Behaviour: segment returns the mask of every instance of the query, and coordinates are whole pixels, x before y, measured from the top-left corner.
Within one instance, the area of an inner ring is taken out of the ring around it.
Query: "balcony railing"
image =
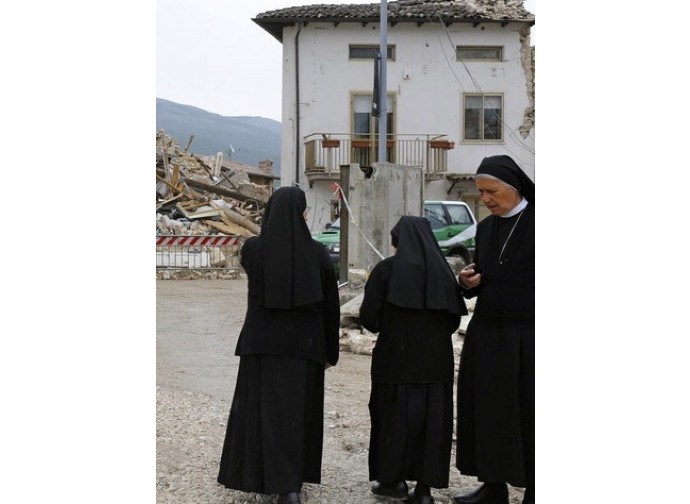
[[[357,163],[362,167],[369,167],[378,160],[378,142],[367,138],[361,138],[346,134],[315,133],[305,137],[305,167],[307,175],[310,179],[319,178],[338,178],[340,166]],[[454,142],[449,140],[446,135],[436,134],[409,134],[405,135],[397,135],[387,141],[387,162],[402,165],[422,167],[426,177],[439,176],[448,170],[447,161],[448,150],[454,149]]]

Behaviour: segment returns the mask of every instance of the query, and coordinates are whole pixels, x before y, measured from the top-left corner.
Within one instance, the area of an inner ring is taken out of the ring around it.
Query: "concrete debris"
[[[348,279],[352,287],[363,287],[366,283],[369,273],[366,269],[356,269],[352,268],[348,270]]]

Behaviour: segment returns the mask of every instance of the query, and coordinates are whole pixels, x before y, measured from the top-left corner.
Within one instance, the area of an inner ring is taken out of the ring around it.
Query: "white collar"
[[[507,218],[508,218],[518,214],[519,213],[528,205],[528,201],[524,198],[522,198],[520,202],[511,210],[505,214],[500,217]]]

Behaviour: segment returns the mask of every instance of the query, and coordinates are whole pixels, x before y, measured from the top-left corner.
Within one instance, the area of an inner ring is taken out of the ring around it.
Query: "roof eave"
[[[380,17],[340,18],[328,18],[324,17],[318,18],[301,18],[291,17],[289,18],[252,18],[253,23],[254,22],[271,35],[282,44],[283,40],[283,29],[289,26],[293,26],[299,22],[304,23],[312,22],[341,24],[342,23],[373,23],[380,22]],[[400,23],[415,23],[419,25],[426,23],[442,21],[446,25],[457,23],[469,23],[473,24],[488,23],[499,23],[503,24],[512,23],[527,23],[530,27],[535,25],[535,20],[503,19],[471,18],[461,18],[441,17],[431,20],[427,17],[421,18],[408,17],[402,18],[388,18],[388,24],[393,25]]]
[[[277,21],[273,18],[252,18],[253,23],[254,22],[280,42],[282,45],[283,39],[283,28],[286,26],[291,26],[295,24],[294,21],[291,23],[280,20]]]

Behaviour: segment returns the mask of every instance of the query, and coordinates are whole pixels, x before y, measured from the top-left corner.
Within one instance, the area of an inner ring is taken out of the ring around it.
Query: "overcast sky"
[[[194,106],[226,116],[260,116],[281,121],[282,44],[250,19],[266,11],[294,6],[327,3],[369,4],[377,2],[370,0],[344,0],[340,2],[329,0],[258,0],[243,2],[224,0],[157,0],[156,21],[156,96],[178,103]],[[525,7],[533,13],[535,0],[526,0]]]

